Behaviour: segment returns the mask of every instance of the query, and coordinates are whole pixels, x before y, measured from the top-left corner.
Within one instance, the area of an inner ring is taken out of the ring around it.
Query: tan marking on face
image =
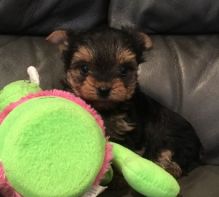
[[[95,78],[90,75],[88,75],[86,79],[83,83],[81,87],[81,93],[82,97],[91,101],[97,101],[99,98],[97,94],[97,89],[101,87],[111,88],[111,83],[109,82],[100,82],[95,79]]]
[[[134,82],[126,88],[122,80],[116,79],[118,80],[114,80],[112,87],[111,95],[110,96],[110,100],[111,98],[114,102],[115,101],[119,102],[124,101],[128,99],[133,95],[136,85],[136,81]]]
[[[85,99],[88,100],[97,100],[98,98],[96,91],[96,83],[95,85],[96,81],[95,78],[94,78],[91,76],[87,76],[80,89],[80,96]]]
[[[95,87],[99,88],[102,87],[107,88],[111,88],[112,84],[113,83],[107,82],[103,82],[95,81]]]
[[[80,71],[79,70],[75,70],[71,69],[73,70],[68,70],[66,76],[67,83],[70,85],[71,89],[75,94],[79,96],[79,92],[81,84],[79,82],[80,75]]]
[[[123,81],[119,79],[116,79],[111,82],[100,82],[95,79],[92,75],[88,75],[85,79],[82,79],[82,77],[80,73],[80,70],[76,69],[70,69],[67,73],[67,78],[66,76],[67,81],[71,88],[71,89],[76,95],[93,104],[95,108],[110,108],[115,104],[119,102],[122,102],[132,97],[133,94],[136,86],[136,81],[135,81],[130,85],[126,88]],[[111,91],[109,97],[104,101],[102,101],[99,97],[97,93],[97,88],[99,88],[100,87],[106,87],[111,88]]]
[[[96,90],[95,83],[95,79],[91,76],[87,76],[85,80],[83,82],[79,82],[79,81],[81,77],[80,72],[78,69],[72,69],[67,72],[67,81],[69,84],[72,90],[77,96],[81,97],[86,100],[97,100]]]
[[[125,50],[120,50],[122,51],[118,52],[117,57],[116,57],[119,64],[123,64],[123,63],[132,61],[136,61],[136,55],[134,53],[127,49],[123,49]]]
[[[92,51],[88,48],[84,46],[80,46],[78,50],[74,53],[73,57],[73,61],[80,61],[91,62],[93,58],[93,56]]]

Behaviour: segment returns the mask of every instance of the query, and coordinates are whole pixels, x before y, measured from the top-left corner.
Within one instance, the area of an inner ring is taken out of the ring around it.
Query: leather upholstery
[[[149,33],[180,33],[178,34],[187,33],[215,33],[219,32],[218,19],[219,21],[219,1],[215,0],[197,0],[193,1],[189,0],[171,0],[167,1],[159,0],[136,0],[132,1],[128,0],[111,0],[110,4],[109,15],[109,24],[114,27],[127,26],[131,26],[140,28]]]
[[[94,0],[75,0],[71,1],[67,0],[39,0],[35,1],[25,0],[20,1],[12,0],[0,1],[0,33],[9,34],[28,34],[37,35],[48,34],[57,28],[62,28],[83,29],[87,29],[95,25],[101,24],[106,21],[108,6],[108,1]]]
[[[31,37],[9,36],[0,36],[0,89],[10,82],[17,80],[28,79],[28,76],[26,70],[27,66],[33,65],[37,68],[40,74],[40,79],[42,88],[44,89],[61,88],[60,81],[63,76],[63,68],[62,63],[59,52],[52,45],[45,41],[45,39],[41,37]]]

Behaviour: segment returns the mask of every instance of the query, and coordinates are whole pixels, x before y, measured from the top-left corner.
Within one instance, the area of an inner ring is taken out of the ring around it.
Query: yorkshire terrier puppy
[[[127,147],[158,164],[174,176],[179,177],[199,164],[201,144],[192,126],[184,119],[179,115],[163,106],[150,97],[141,92],[137,80],[137,73],[139,64],[143,62],[143,51],[147,56],[147,50],[152,47],[152,42],[149,36],[141,32],[137,32],[132,30],[118,30],[111,28],[101,28],[85,32],[74,32],[56,31],[51,34],[47,39],[52,42],[58,44],[63,52],[63,57],[66,75],[65,81],[67,89],[83,99],[97,110],[102,116],[105,122],[107,135],[110,135],[110,140],[121,144]]]

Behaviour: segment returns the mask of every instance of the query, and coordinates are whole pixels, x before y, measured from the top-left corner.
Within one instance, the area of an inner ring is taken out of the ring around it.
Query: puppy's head
[[[137,72],[139,63],[142,61],[142,54],[145,49],[149,49],[152,45],[151,39],[146,34],[132,31],[133,30],[118,30],[110,28],[106,28],[102,29],[98,29],[86,32],[79,32],[81,33],[59,31],[53,32],[48,38],[51,42],[60,44],[60,48],[63,52],[63,57],[65,65],[66,75],[66,82],[74,93],[88,102],[98,109],[107,109],[117,105],[116,104],[130,99],[134,92],[137,81]]]

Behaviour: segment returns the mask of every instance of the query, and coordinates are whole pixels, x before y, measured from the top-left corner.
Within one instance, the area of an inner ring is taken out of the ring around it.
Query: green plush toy
[[[179,186],[176,180],[169,174],[161,168],[152,162],[142,158],[138,155],[123,147],[117,144],[108,142],[108,138],[105,137],[103,121],[96,111],[79,98],[69,93],[60,90],[42,91],[37,84],[26,81],[18,81],[10,84],[0,91],[0,193],[7,197],[71,197],[88,196],[89,191],[99,185],[104,176],[110,179],[112,175],[109,170],[112,162],[122,173],[129,185],[142,194],[149,197],[175,197],[179,192]]]

